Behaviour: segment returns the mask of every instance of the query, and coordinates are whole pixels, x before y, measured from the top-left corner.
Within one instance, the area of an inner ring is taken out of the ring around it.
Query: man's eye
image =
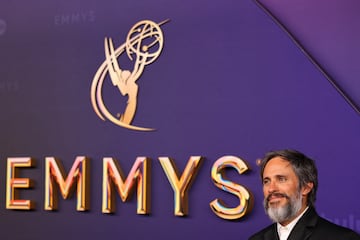
[[[263,185],[267,185],[269,182],[269,180],[265,179],[267,180],[263,180]]]
[[[279,177],[279,181],[281,182],[285,182],[286,180],[286,178],[284,177]]]

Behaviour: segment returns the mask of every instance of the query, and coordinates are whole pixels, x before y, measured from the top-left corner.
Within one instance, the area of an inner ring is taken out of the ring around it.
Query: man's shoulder
[[[323,229],[321,230],[326,231],[326,234],[330,236],[348,236],[350,240],[351,239],[358,239],[360,240],[360,235],[351,229],[333,223],[325,219],[326,218],[319,217],[317,227],[318,225],[318,229]]]
[[[251,240],[259,240],[264,238],[264,235],[268,234],[274,231],[275,227],[275,224],[272,224],[254,234],[248,239]]]

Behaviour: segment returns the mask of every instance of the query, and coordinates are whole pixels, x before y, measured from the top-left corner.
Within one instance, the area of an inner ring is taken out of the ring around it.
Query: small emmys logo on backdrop
[[[15,80],[0,80],[0,92],[7,92],[9,93],[18,91],[20,87],[19,81]]]
[[[0,36],[5,34],[7,26],[6,22],[4,20],[0,19]]]
[[[151,131],[155,129],[136,126],[131,124],[135,114],[137,106],[137,100],[139,87],[136,81],[142,76],[145,66],[154,62],[159,56],[163,48],[163,34],[160,26],[170,20],[166,20],[158,23],[148,20],[144,20],[135,24],[128,33],[125,43],[114,49],[114,41],[110,38],[105,38],[104,44],[105,54],[105,60],[99,68],[94,76],[91,88],[91,100],[93,108],[97,115],[103,120],[108,120],[117,125],[128,129],[142,131]],[[123,113],[112,114],[109,110],[104,102],[102,89],[107,76],[109,76],[113,86],[118,89],[120,95],[128,97],[126,105]],[[120,65],[118,58],[126,52],[129,61],[134,62],[132,71],[123,69]]]
[[[54,16],[54,22],[55,26],[72,25],[79,24],[83,24],[95,22],[96,18],[95,11],[93,10],[84,10],[82,11],[70,13],[65,13],[57,15]]]

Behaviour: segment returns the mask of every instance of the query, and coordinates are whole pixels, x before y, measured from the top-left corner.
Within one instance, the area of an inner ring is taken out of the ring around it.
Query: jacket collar
[[[275,222],[274,224],[272,224],[269,231],[265,232],[264,236],[264,240],[279,240],[279,237],[277,231],[277,226]]]
[[[299,220],[293,229],[288,238],[288,240],[305,240],[309,238],[311,234],[313,229],[317,223],[318,219],[318,215],[313,207],[309,207],[309,208]]]

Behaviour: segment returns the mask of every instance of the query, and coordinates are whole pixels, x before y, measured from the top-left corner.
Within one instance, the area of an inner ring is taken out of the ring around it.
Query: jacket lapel
[[[288,238],[288,240],[305,240],[309,239],[316,224],[318,219],[318,216],[314,209],[315,208],[310,207],[307,211],[300,219],[291,232]]]
[[[279,237],[277,233],[276,224],[273,224],[271,228],[264,234],[264,240],[279,240]]]

